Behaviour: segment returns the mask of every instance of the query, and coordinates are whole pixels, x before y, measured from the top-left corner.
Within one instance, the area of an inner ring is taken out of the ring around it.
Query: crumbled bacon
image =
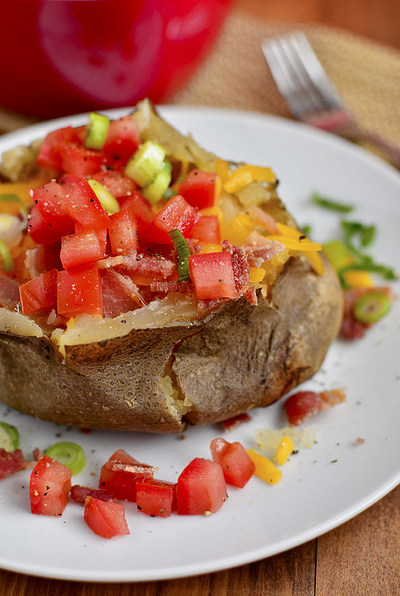
[[[248,287],[249,279],[249,265],[243,248],[232,244],[226,240],[222,242],[223,252],[229,252],[231,255],[235,286],[238,296],[243,295],[243,290]]]
[[[125,312],[136,309],[139,306],[144,304],[137,287],[130,278],[125,277],[113,269],[106,269],[103,274],[101,279],[102,283],[104,316],[108,318],[113,318]]]
[[[247,257],[249,265],[258,268],[264,263],[269,261],[278,253],[285,249],[284,245],[276,241],[269,240],[256,232],[252,232],[249,236],[243,248]]]
[[[244,423],[252,420],[251,416],[247,413],[243,413],[228,419],[221,422],[221,425],[224,430],[228,431],[232,430],[237,427]]]
[[[33,449],[33,457],[34,461],[39,461],[44,455],[44,453],[40,448],[36,447],[37,448]]]
[[[176,281],[158,281],[156,280],[150,283],[150,290],[155,293],[160,293],[177,292],[184,293],[188,292],[192,290],[192,284],[190,280],[180,281],[182,282]]]
[[[4,306],[10,308],[15,308],[20,300],[19,291],[19,286],[18,282],[0,273],[0,306]]]
[[[78,485],[74,485],[71,487],[70,494],[71,498],[76,502],[83,505],[87,496],[90,496],[99,499],[103,501],[112,501],[113,497],[111,493],[103,489],[96,489],[84,486]]]
[[[342,389],[326,390],[319,393],[311,391],[300,391],[293,394],[288,398],[284,404],[289,424],[297,426],[303,423],[306,419],[319,412],[334,406],[346,400],[346,395]]]
[[[2,448],[0,448],[0,479],[3,479],[19,471],[26,469],[30,465],[26,461],[23,454],[21,450],[19,449],[9,452]]]

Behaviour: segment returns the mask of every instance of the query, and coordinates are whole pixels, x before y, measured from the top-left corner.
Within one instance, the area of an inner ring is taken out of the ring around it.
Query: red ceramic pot
[[[185,82],[205,56],[217,37],[233,0],[0,0],[0,72],[1,88],[0,105],[33,116],[48,118],[89,110],[132,105],[145,96],[157,103],[165,101]]]

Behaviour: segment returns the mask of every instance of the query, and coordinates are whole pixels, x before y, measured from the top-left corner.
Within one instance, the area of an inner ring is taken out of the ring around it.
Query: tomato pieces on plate
[[[152,478],[156,468],[147,464],[141,463],[132,457],[124,449],[120,449],[113,453],[101,469],[99,488],[106,490],[116,498],[136,502],[136,482],[146,478]]]
[[[136,500],[138,510],[151,516],[162,517],[169,517],[176,506],[176,484],[156,479],[145,479],[136,483]]]
[[[121,504],[116,503],[112,501],[104,501],[88,495],[85,500],[84,509],[84,518],[88,526],[98,535],[104,538],[109,539],[118,535],[128,535],[130,532],[125,517],[125,507]]]
[[[255,472],[255,465],[250,458],[242,444],[238,442],[229,443],[224,438],[216,438],[211,443],[210,447],[213,460],[221,465],[226,482],[231,485],[242,488],[246,485]]]
[[[216,512],[222,505],[227,497],[226,485],[221,465],[206,459],[200,458],[195,458],[189,464],[181,473],[177,482],[177,510],[179,515],[202,515]]]
[[[53,516],[61,516],[67,504],[71,485],[71,481],[72,471],[61,463],[47,456],[43,456],[37,463],[33,469],[30,476],[29,494],[32,513],[37,514]]]

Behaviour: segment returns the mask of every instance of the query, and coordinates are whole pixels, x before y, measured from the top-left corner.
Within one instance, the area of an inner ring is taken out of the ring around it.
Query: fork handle
[[[367,141],[374,145],[383,152],[394,166],[400,169],[400,148],[396,146],[379,135],[379,134],[368,131],[363,130],[360,134],[360,139]]]

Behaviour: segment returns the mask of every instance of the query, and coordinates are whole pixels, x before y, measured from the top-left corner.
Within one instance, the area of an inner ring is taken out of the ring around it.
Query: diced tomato
[[[134,216],[138,219],[144,222],[148,223],[153,221],[154,217],[154,213],[151,205],[140,192],[134,191],[130,195],[119,198],[119,202],[121,210],[126,208],[130,209]]]
[[[139,219],[138,222],[138,229],[139,241],[141,246],[167,245],[169,246],[173,245],[172,241],[167,232],[156,227],[153,222],[148,223],[144,222]]]
[[[218,245],[221,241],[221,236],[219,218],[216,216],[209,216],[203,215],[193,229],[191,233],[190,237],[197,239],[204,243],[211,244],[216,244]]]
[[[219,253],[209,253],[189,256],[189,264],[190,276],[194,284],[196,295],[199,300],[209,299],[228,298],[235,299],[237,295],[231,256],[229,252],[223,252]]]
[[[222,438],[216,438],[211,443],[210,447],[213,461],[220,464],[222,468],[225,480],[229,484],[238,487],[243,488],[255,472],[255,465],[250,458],[242,444],[238,442],[229,443]]]
[[[104,156],[99,152],[88,149],[77,143],[70,142],[58,146],[57,149],[61,159],[61,171],[80,176],[90,176],[99,171],[104,162]]]
[[[49,225],[53,229],[61,235],[69,234],[74,230],[74,224],[72,218],[65,213],[65,192],[62,186],[56,182],[52,181],[47,184],[32,191],[32,200],[37,207],[42,217]]]
[[[57,303],[57,269],[53,269],[21,285],[19,289],[21,302],[22,312],[26,315],[44,310],[49,310],[56,307]]]
[[[325,409],[325,404],[319,394],[312,391],[300,391],[293,394],[285,401],[284,406],[290,425],[300,425],[311,416],[324,409]]]
[[[182,196],[176,195],[170,199],[161,211],[156,216],[154,220],[154,225],[160,230],[164,232],[168,232],[174,229],[178,229],[185,237],[189,237],[190,234],[194,227],[201,217],[197,210],[190,205]]]
[[[176,483],[173,483],[160,480],[150,479],[145,479],[136,483],[136,496],[137,508],[144,513],[152,516],[161,517],[169,517],[176,506]]]
[[[85,179],[84,177],[72,174],[62,173],[57,179],[58,184],[63,188],[65,194],[68,194],[72,187],[78,182]]]
[[[179,515],[198,515],[215,512],[220,508],[227,497],[226,485],[222,469],[220,464],[201,458],[195,458],[181,473],[178,479],[177,486],[177,510]]]
[[[27,231],[28,235],[32,238],[32,240],[38,244],[52,244],[56,242],[60,239],[60,234],[51,227],[51,225],[46,222],[41,215],[36,205],[34,205],[31,209],[28,222]]]
[[[78,485],[74,485],[71,487],[70,494],[71,498],[76,502],[83,505],[85,502],[86,497],[90,496],[105,501],[109,501],[113,500],[113,496],[107,491],[100,489],[96,489],[84,486]]]
[[[67,269],[94,262],[106,256],[105,249],[105,243],[100,241],[100,240],[96,233],[85,229],[84,231],[62,237],[61,244],[60,259],[64,268]]]
[[[24,457],[23,452],[19,449],[9,452],[2,448],[0,448],[0,480],[5,478],[19,471],[26,469],[27,463]]]
[[[124,209],[111,215],[110,218],[109,236],[111,247],[111,251],[113,255],[118,255],[129,249],[133,248],[137,249],[139,244],[138,239],[138,232],[136,222],[134,216],[129,209]]]
[[[48,133],[43,141],[37,158],[37,162],[40,166],[54,168],[59,171],[61,171],[62,165],[62,160],[58,149],[61,144],[67,144],[71,142],[77,142],[79,139],[76,132],[72,126],[68,126]]]
[[[105,155],[114,160],[120,160],[127,161],[137,149],[141,141],[138,125],[131,115],[127,115],[117,120],[111,121],[109,127],[107,137],[103,149]]]
[[[84,314],[103,316],[103,312],[101,282],[99,271],[96,265],[88,265],[68,271],[66,270],[58,271],[57,278],[57,310],[58,314],[68,317]]]
[[[65,211],[80,227],[79,231],[86,229],[96,232],[107,229],[109,225],[109,218],[92,188],[84,178],[80,178],[75,184],[73,184],[66,194],[65,205]]]
[[[124,197],[137,190],[137,186],[133,180],[122,172],[114,170],[107,170],[103,171],[99,171],[92,175],[92,178],[100,183],[108,189],[109,191],[115,198]]]
[[[85,501],[84,508],[84,518],[88,526],[98,535],[104,538],[110,539],[115,536],[120,535],[128,535],[130,532],[125,517],[125,508],[122,504],[116,503],[112,501],[106,502],[88,495]]]
[[[113,494],[115,498],[131,501],[136,501],[136,482],[145,478],[152,478],[155,471],[154,467],[140,462],[133,458],[123,449],[118,449],[103,466],[100,475],[99,488],[104,489]]]
[[[243,413],[238,415],[231,418],[225,420],[221,422],[221,425],[224,430],[229,431],[234,429],[241,425],[243,423],[252,420],[251,416],[247,413]]]
[[[71,485],[71,481],[72,471],[61,463],[47,456],[43,456],[37,463],[31,473],[30,478],[29,494],[32,513],[53,516],[58,516],[62,514],[67,504]]]
[[[178,186],[178,193],[184,197],[189,204],[200,209],[211,207],[215,205],[216,185],[217,176],[215,172],[209,172],[201,171],[196,169],[190,172],[183,182]]]

